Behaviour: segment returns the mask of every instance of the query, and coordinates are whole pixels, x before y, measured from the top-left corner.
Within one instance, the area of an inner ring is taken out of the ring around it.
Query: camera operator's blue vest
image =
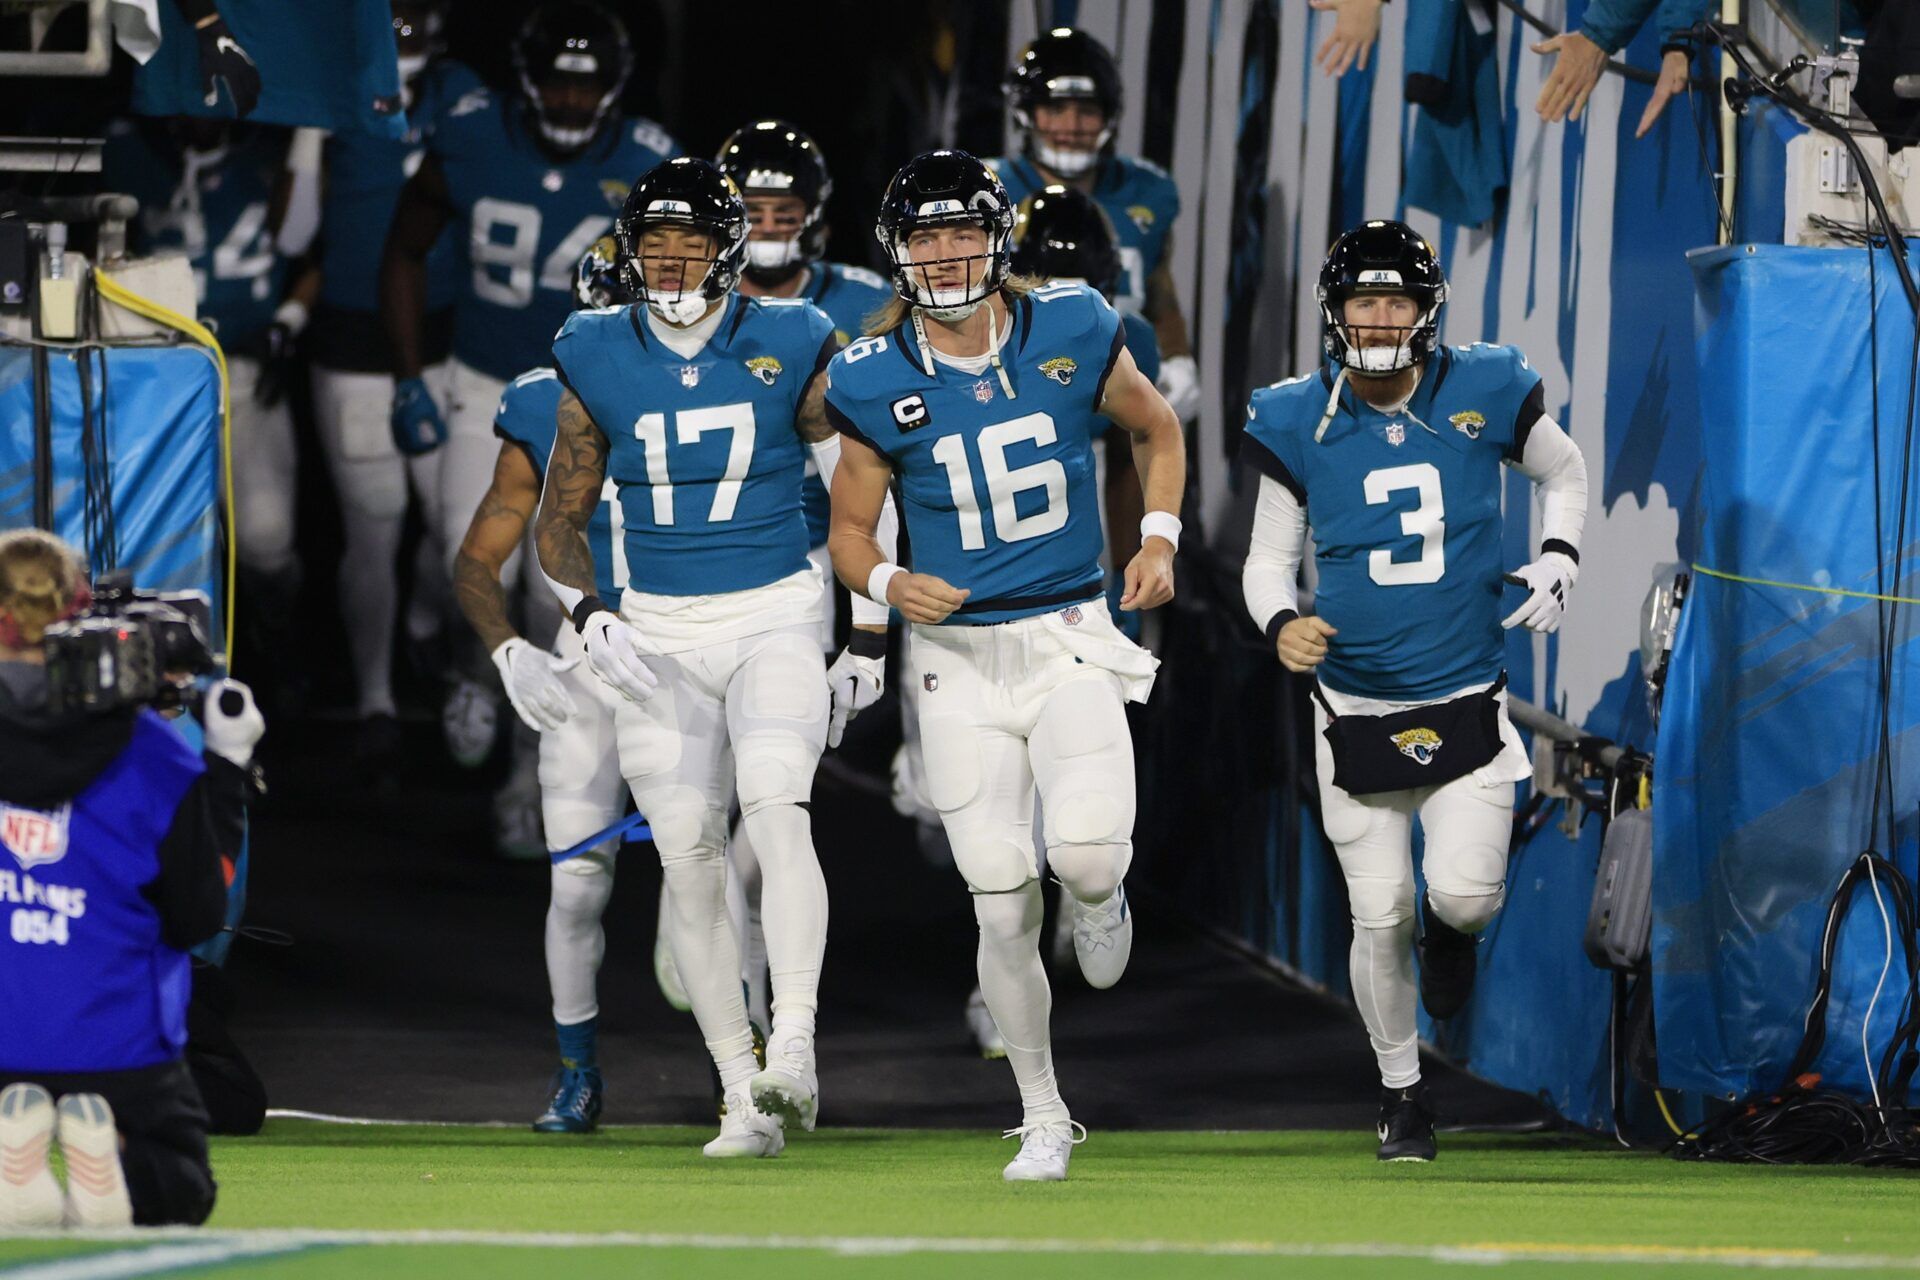
[[[157,714],[139,711],[129,745],[92,783],[59,810],[41,811],[0,803],[0,1072],[94,1072],[139,1068],[177,1059],[184,1052],[191,981],[189,956],[165,944],[158,909],[142,892],[160,874],[159,849],[187,790],[205,770],[199,755]]]

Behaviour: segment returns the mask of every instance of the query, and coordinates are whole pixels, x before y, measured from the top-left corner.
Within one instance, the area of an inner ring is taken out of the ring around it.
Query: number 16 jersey
[[[915,571],[935,576],[972,594],[946,622],[960,625],[1008,622],[1102,595],[1101,535],[1092,444],[1109,426],[1098,412],[1109,376],[1125,345],[1120,316],[1098,294],[1080,283],[1055,283],[1038,289],[1012,304],[999,356],[1015,394],[1011,400],[992,366],[975,375],[936,360],[929,377],[911,324],[849,345],[829,364],[828,416],[838,429],[886,457],[894,468]]]

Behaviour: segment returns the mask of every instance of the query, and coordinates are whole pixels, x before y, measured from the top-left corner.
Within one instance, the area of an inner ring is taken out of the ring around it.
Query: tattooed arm
[[[557,408],[557,437],[549,462],[535,527],[536,548],[541,569],[569,617],[579,626],[584,620],[583,605],[609,608],[595,596],[595,573],[586,531],[600,500],[610,442],[572,391],[564,391]]]
[[[506,592],[501,582],[501,568],[519,545],[540,498],[539,480],[524,448],[514,442],[504,442],[497,458],[493,481],[474,514],[456,558],[453,584],[460,608],[489,653],[517,635],[508,617]]]

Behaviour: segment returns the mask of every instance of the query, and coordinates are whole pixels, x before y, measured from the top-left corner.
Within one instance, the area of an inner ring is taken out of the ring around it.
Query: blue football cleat
[[[603,1105],[603,1082],[598,1068],[581,1069],[564,1067],[555,1073],[552,1084],[552,1092],[545,1112],[532,1124],[533,1131],[545,1133],[586,1133],[595,1130]]]

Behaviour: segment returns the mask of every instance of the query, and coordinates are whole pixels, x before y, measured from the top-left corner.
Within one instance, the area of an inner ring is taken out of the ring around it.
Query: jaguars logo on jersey
[[[783,371],[783,366],[777,358],[769,356],[761,356],[748,359],[745,363],[748,370],[765,385],[772,386]]]
[[[1477,440],[1480,432],[1486,426],[1486,419],[1480,412],[1468,410],[1451,415],[1449,421],[1471,440]]]
[[[1141,204],[1127,206],[1126,214],[1143,236],[1152,229],[1156,219],[1155,211],[1149,206]]]
[[[617,179],[604,178],[599,181],[599,186],[610,207],[616,210],[621,209],[630,190],[630,186]]]
[[[1077,362],[1070,357],[1056,357],[1041,363],[1038,368],[1045,376],[1064,386],[1070,385],[1077,370]]]
[[[1429,728],[1417,727],[1391,735],[1391,740],[1401,753],[1409,757],[1422,766],[1430,765],[1443,742],[1439,735]]]

